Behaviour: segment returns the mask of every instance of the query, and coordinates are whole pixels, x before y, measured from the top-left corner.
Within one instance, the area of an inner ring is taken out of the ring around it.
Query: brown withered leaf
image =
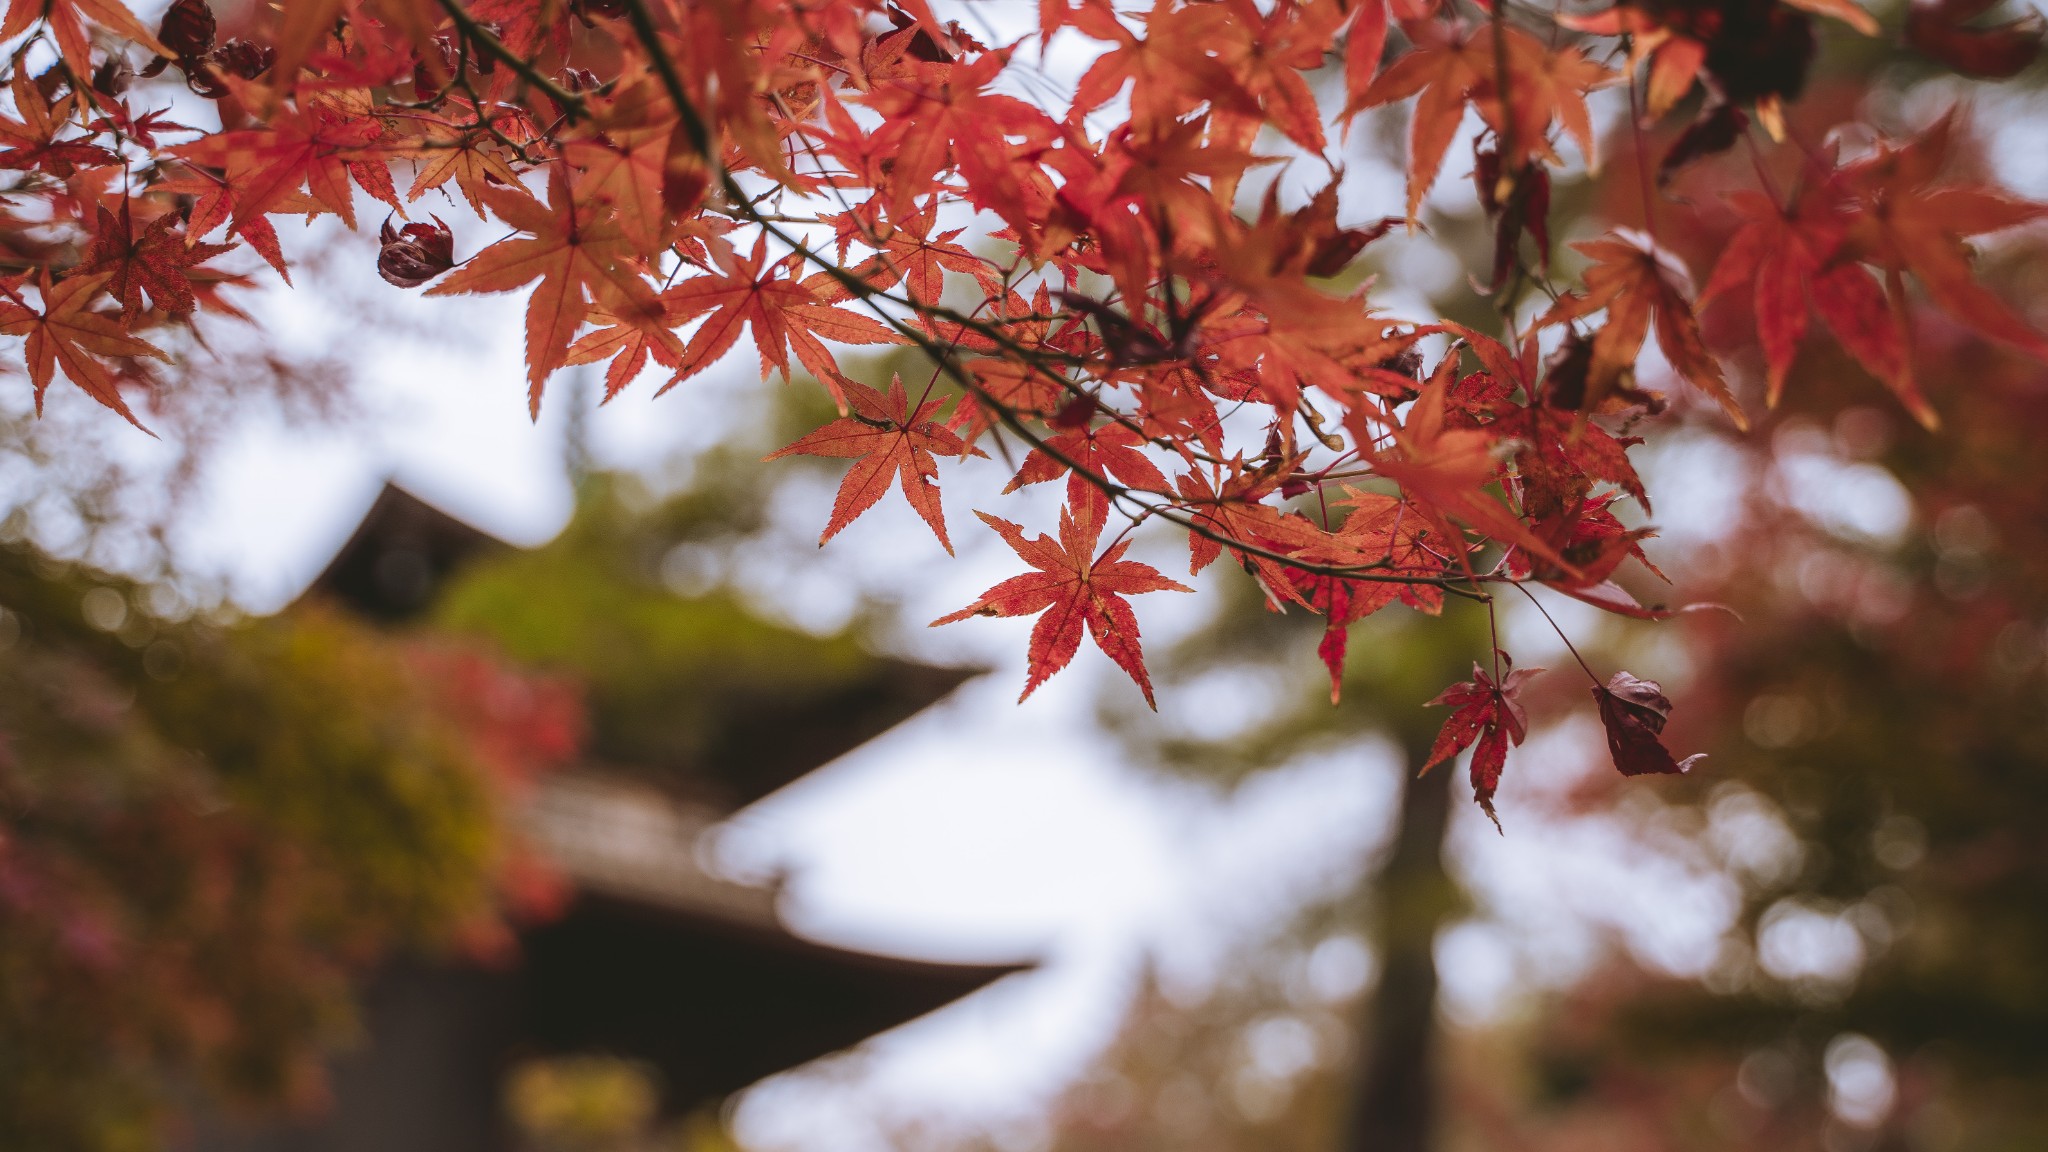
[[[2031,11],[2011,21],[1986,27],[1972,27],[1968,25],[1998,5],[1998,0],[1923,0],[1909,5],[1905,30],[1907,44],[1959,73],[1976,78],[2007,78],[2019,74],[2039,56],[2048,22],[2039,11]]]
[[[1660,739],[1672,707],[1658,682],[1640,679],[1625,671],[1619,671],[1605,685],[1592,688],[1614,764],[1623,775],[1680,774],[1688,771],[1706,756],[1697,753],[1676,761]]]

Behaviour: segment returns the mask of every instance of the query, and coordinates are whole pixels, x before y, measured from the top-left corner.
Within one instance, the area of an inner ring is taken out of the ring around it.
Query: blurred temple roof
[[[565,570],[545,564],[506,587],[485,588],[479,611],[527,612],[554,626],[579,627],[578,611],[626,611],[618,638],[599,637],[585,666],[600,672],[654,609],[687,659],[661,651],[630,694],[590,675],[593,762],[539,781],[521,817],[528,838],[574,889],[562,916],[521,930],[517,962],[500,968],[405,960],[366,991],[367,1046],[336,1061],[334,1110],[312,1126],[200,1130],[200,1152],[315,1149],[325,1152],[499,1152],[511,1146],[502,1116],[502,1074],[522,1057],[593,1052],[638,1059],[660,1071],[666,1110],[683,1111],[932,1011],[1030,964],[942,964],[841,949],[794,934],[779,917],[776,885],[734,880],[705,865],[707,835],[734,811],[871,739],[941,699],[977,671],[937,667],[871,654],[847,638],[813,637],[747,616],[734,600],[645,592],[636,618],[631,596],[609,587],[582,598],[549,584]],[[522,552],[390,483],[308,593],[388,625],[443,630],[436,606],[463,577],[544,553]],[[511,637],[503,646],[515,660],[558,651]]]
[[[394,622],[417,618],[430,605],[437,590],[465,563],[478,556],[511,550],[511,545],[447,513],[393,483],[386,483],[356,528],[308,590],[311,595],[330,597],[360,615],[377,621]]]

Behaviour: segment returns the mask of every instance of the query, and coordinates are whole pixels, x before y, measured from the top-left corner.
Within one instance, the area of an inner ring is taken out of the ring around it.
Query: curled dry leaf
[[[377,265],[380,275],[388,282],[400,288],[416,288],[453,267],[453,238],[448,226],[435,215],[433,223],[409,222],[401,228],[394,228],[388,217],[380,231],[380,249]]]
[[[1986,27],[1972,27],[1968,25],[1998,5],[1998,0],[1923,0],[1909,6],[1906,24],[1906,40],[1909,45],[1963,75],[1984,78],[2007,78],[2019,74],[2039,56],[2048,22],[2039,11],[2031,11],[2014,20]]]
[[[1592,688],[1615,767],[1625,776],[1652,774],[1683,774],[1705,758],[1705,754],[1695,754],[1676,761],[1660,739],[1672,707],[1658,682],[1640,679],[1625,671],[1619,671],[1605,685]]]
[[[176,0],[166,10],[158,29],[157,38],[179,61],[199,61],[213,50],[217,28],[216,16],[205,0]],[[161,65],[153,62],[151,66],[160,70]]]

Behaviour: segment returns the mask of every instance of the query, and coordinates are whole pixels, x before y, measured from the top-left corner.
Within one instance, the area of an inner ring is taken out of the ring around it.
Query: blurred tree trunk
[[[1398,824],[1392,849],[1378,877],[1377,938],[1383,963],[1376,987],[1362,1002],[1350,1113],[1342,1152],[1432,1152],[1439,1096],[1435,1062],[1437,976],[1432,948],[1438,929],[1457,908],[1456,889],[1443,864],[1443,844],[1448,824],[1452,771],[1442,766],[1422,779],[1404,771]],[[1407,764],[1421,763],[1427,743],[1408,749]]]

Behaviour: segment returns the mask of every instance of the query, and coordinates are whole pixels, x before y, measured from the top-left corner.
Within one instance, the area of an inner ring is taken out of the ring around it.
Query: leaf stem
[[[1569,638],[1546,609],[1528,588],[1518,581],[1510,581],[1536,608],[1543,616],[1566,646],[1568,650],[1592,683],[1597,687],[1601,686],[1601,682]]]

